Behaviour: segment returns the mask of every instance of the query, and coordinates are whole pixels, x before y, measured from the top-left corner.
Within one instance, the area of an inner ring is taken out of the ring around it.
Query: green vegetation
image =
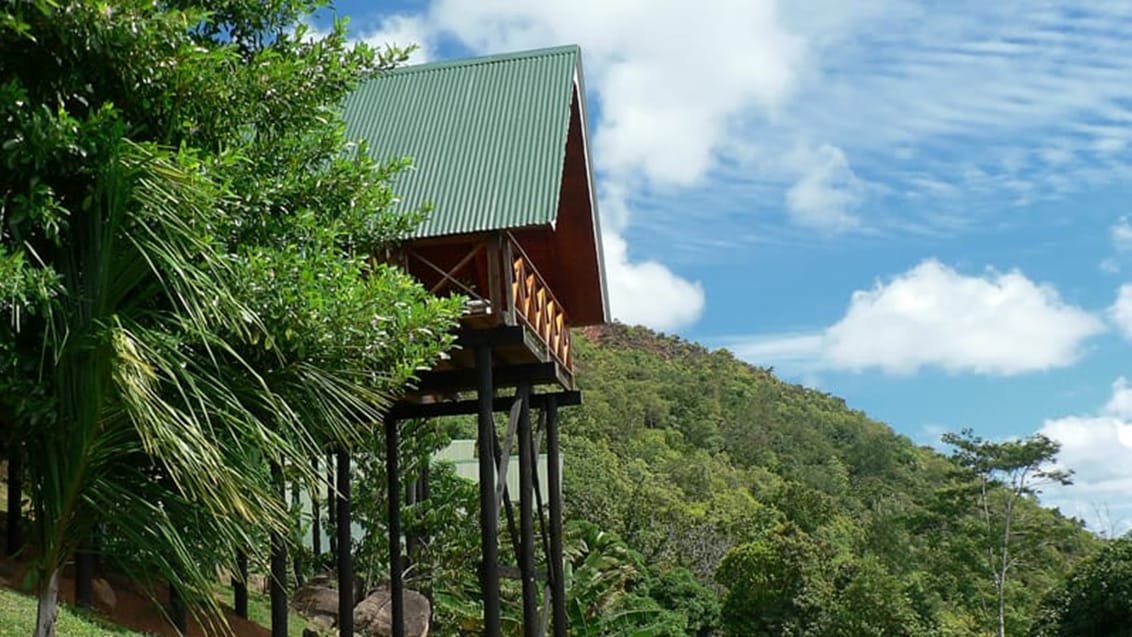
[[[815,637],[1022,635],[1038,630],[1038,619],[1080,601],[1064,587],[1064,574],[1095,554],[1102,543],[1075,521],[1038,505],[1035,488],[1043,482],[1067,480],[1067,476],[1048,467],[1058,448],[1045,438],[991,444],[969,433],[948,438],[958,448],[952,457],[914,443],[825,393],[782,382],[770,370],[749,366],[730,355],[640,328],[614,325],[576,334],[575,353],[585,404],[561,411],[565,468],[567,591],[571,635],[601,635]],[[472,635],[480,631],[475,566],[479,551],[475,490],[442,467],[435,467],[432,500],[405,508],[413,529],[432,538],[417,554],[410,587],[432,590],[437,601],[435,634]],[[411,425],[410,462],[415,468],[450,434],[468,438],[474,424],[456,419],[429,426]],[[374,461],[361,481],[377,506],[365,513],[367,528],[383,528],[382,466]],[[371,578],[382,578],[385,541],[380,532],[360,543]],[[505,633],[519,634],[520,591],[504,581]],[[504,563],[517,563],[505,524],[499,542]],[[1098,598],[1127,611],[1127,601],[1097,591]],[[1003,562],[1003,540],[1008,517],[1010,529]]]
[[[0,637],[25,637],[33,632],[35,627],[36,607],[36,599],[0,587]],[[86,612],[75,611],[65,607],[60,610],[57,625],[57,632],[68,637],[94,637],[135,636],[139,634],[107,623]]]
[[[79,548],[96,544],[110,566],[144,586],[170,583],[188,603],[216,612],[215,575],[242,548],[263,565],[269,533],[295,541],[296,519],[280,491],[280,470],[295,484],[317,485],[311,460],[339,446],[358,449],[357,519],[371,531],[355,548],[360,572],[374,584],[384,570],[384,468],[378,432],[371,427],[404,383],[447,349],[461,299],[435,300],[405,274],[371,259],[420,220],[420,214],[393,214],[390,181],[406,164],[380,165],[347,144],[335,108],[358,81],[403,59],[403,52],[348,45],[341,23],[320,41],[307,41],[303,18],[324,4],[318,0],[100,1],[14,0],[0,13],[0,313],[0,448],[26,458],[31,566],[39,599],[0,592],[0,634],[99,634],[97,625],[58,611],[59,569]],[[567,512],[566,577],[571,632],[576,635],[837,637],[1097,634],[1087,618],[1127,618],[1128,595],[1115,575],[1128,572],[1127,544],[1102,545],[1078,523],[1037,505],[1033,479],[1063,481],[1067,476],[1044,470],[1058,449],[1046,439],[991,444],[970,434],[947,439],[958,448],[952,459],[913,443],[832,396],[786,383],[729,355],[637,328],[616,325],[578,335],[575,354],[586,405],[562,412]],[[410,584],[434,594],[438,634],[478,634],[476,490],[437,466],[430,500],[406,507],[406,529],[430,539],[414,555]],[[463,422],[407,423],[402,434],[405,475],[413,475]],[[506,581],[504,627],[514,634],[520,616],[517,584]],[[502,532],[503,559],[514,563],[511,537]]]
[[[831,395],[778,381],[769,370],[751,367],[730,355],[637,328],[614,325],[578,339],[576,353],[586,404],[563,414],[566,501],[571,518],[590,520],[622,539],[649,567],[638,583],[655,600],[653,579],[681,567],[691,571],[701,586],[722,596],[722,609],[712,629],[729,635],[975,635],[997,631],[996,586],[987,569],[988,532],[980,507],[972,506],[973,477],[968,470],[931,449],[918,446]],[[1003,583],[1006,634],[1025,634],[1035,617],[1042,598],[1071,566],[1092,552],[1099,542],[1077,523],[1038,506],[1032,491],[987,474],[983,483],[994,499],[1009,494],[1017,531],[1025,529],[1031,540]],[[1057,450],[1046,445],[1035,462],[1049,459]],[[668,611],[683,612],[659,599]]]
[[[216,611],[210,592],[218,565],[232,569],[236,549],[263,553],[267,532],[289,537],[293,521],[270,467],[284,464],[292,480],[316,483],[310,460],[332,447],[352,446],[373,433],[357,423],[379,423],[381,410],[419,369],[430,366],[451,341],[448,331],[462,301],[433,299],[405,274],[369,258],[419,222],[420,215],[393,214],[389,180],[404,164],[381,165],[348,147],[335,108],[358,81],[403,58],[403,53],[347,44],[341,23],[321,41],[307,42],[302,19],[324,3],[302,0],[195,2],[17,0],[0,9],[0,245],[0,370],[0,419],[4,451],[24,455],[31,509],[28,547],[39,595],[37,636],[53,635],[60,568],[78,548],[95,544],[113,566],[144,586],[169,581],[188,603]]]

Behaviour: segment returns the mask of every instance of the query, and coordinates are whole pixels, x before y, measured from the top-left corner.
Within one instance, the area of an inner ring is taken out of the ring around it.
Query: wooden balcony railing
[[[548,347],[551,354],[568,370],[573,371],[571,339],[568,320],[562,307],[541,275],[514,237],[508,234],[506,254],[511,262],[510,275],[510,306],[514,311],[514,316],[533,330]]]
[[[573,369],[569,322],[562,306],[519,242],[509,233],[501,233],[472,242],[451,244],[439,252],[434,246],[421,249],[411,245],[403,247],[396,258],[406,269],[428,285],[430,293],[439,295],[460,294],[469,299],[464,318],[474,326],[485,327],[502,323],[516,326],[525,325],[544,343],[549,354],[571,374]]]

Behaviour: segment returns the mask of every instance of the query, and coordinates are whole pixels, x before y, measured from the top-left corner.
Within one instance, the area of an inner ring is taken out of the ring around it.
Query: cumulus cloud
[[[1132,526],[1132,502],[1128,495],[1132,490],[1132,388],[1123,376],[1112,384],[1112,395],[1104,407],[1094,414],[1070,416],[1046,421],[1038,431],[1060,443],[1059,464],[1075,471],[1074,485],[1049,488],[1042,498],[1046,504],[1057,506],[1066,514],[1084,519],[1094,531],[1120,534]]]
[[[990,375],[1012,375],[1072,365],[1080,356],[1086,339],[1105,330],[1102,322],[1087,311],[1064,302],[1054,287],[1034,282],[1018,271],[1005,272],[989,271],[980,276],[965,275],[935,260],[927,260],[901,275],[854,293],[844,316],[825,330],[808,335],[791,334],[735,339],[726,344],[740,356],[760,364],[783,362],[788,369],[880,370],[895,374],[911,374],[925,367]],[[788,360],[775,359],[785,353]]]
[[[887,283],[878,283],[872,290],[855,292],[845,317],[827,330],[827,356],[835,366],[853,369],[876,367],[895,373],[911,373],[928,364],[948,370],[1007,375],[1066,366],[1077,360],[1083,340],[1103,330],[1101,322],[1084,310],[1063,303],[1054,287],[1034,283],[1017,270],[1006,273],[990,272],[983,276],[966,276],[932,259]]]
[[[705,303],[705,295],[700,282],[693,283],[681,278],[656,261],[631,262],[629,258],[626,242],[619,235],[607,233],[603,239],[612,315],[616,319],[626,323],[648,325],[658,330],[671,331],[684,327],[700,317]]]
[[[383,18],[373,27],[363,31],[355,37],[380,50],[389,44],[404,48],[414,44],[418,47],[410,54],[409,63],[417,64],[430,61],[435,56],[433,35],[429,26],[421,16],[409,14],[394,14]]]
[[[806,42],[786,27],[774,0],[707,0],[696,3],[648,0],[548,0],[541,2],[517,2],[505,0],[436,0],[429,11],[430,20],[442,31],[452,35],[473,49],[482,52],[520,49],[576,42],[584,48],[588,86],[600,99],[601,119],[595,125],[596,161],[604,172],[639,174],[656,183],[689,185],[700,179],[711,166],[713,153],[727,139],[731,118],[751,109],[776,109],[790,96],[806,62]]]

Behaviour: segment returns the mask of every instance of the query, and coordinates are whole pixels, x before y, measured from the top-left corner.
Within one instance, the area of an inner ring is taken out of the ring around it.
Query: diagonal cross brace
[[[522,381],[517,388],[515,398],[510,411],[508,425],[499,460],[496,477],[496,503],[498,511],[502,505],[507,483],[507,477],[511,452],[517,430],[524,401],[529,401],[530,387],[528,382]]]

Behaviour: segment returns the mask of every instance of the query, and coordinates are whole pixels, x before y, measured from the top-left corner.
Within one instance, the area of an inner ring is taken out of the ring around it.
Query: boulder
[[[307,582],[292,595],[290,604],[295,610],[313,623],[328,624],[331,629],[337,622],[339,600],[338,589],[332,586],[333,578],[329,576],[317,575]]]
[[[384,586],[371,593],[354,607],[354,627],[356,632],[367,637],[391,637],[393,633],[392,628],[392,606],[388,587]],[[406,589],[403,596],[405,616],[405,637],[427,637],[429,630],[431,606],[427,598],[418,592]]]
[[[103,578],[95,578],[92,582],[92,589],[94,601],[98,607],[109,610],[114,610],[117,605],[117,598],[113,588],[109,582]]]

